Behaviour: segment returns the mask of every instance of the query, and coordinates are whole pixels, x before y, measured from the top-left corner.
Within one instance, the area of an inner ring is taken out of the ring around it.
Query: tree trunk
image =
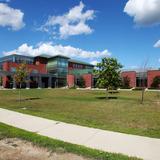
[[[19,91],[19,104],[21,108],[21,84],[20,82]]]
[[[145,89],[143,86],[142,91],[141,100],[141,104],[143,104],[144,99],[144,95]]]

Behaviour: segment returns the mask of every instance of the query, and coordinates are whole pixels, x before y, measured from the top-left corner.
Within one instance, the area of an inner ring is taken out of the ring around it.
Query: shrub
[[[151,83],[151,88],[158,89],[159,88],[160,90],[160,76],[156,76],[153,80],[152,85]]]

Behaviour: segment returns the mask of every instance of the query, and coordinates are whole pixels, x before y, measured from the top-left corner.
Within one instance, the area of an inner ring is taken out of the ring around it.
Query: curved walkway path
[[[144,137],[140,136],[126,134],[109,131],[108,131],[86,127],[55,121],[42,118],[34,116],[24,114],[0,108],[0,122],[19,128],[23,129],[27,131],[36,132],[37,134],[60,140],[71,143],[81,145],[88,147],[105,151],[110,152],[125,154],[125,155],[138,157],[147,160],[160,160],[160,139]]]

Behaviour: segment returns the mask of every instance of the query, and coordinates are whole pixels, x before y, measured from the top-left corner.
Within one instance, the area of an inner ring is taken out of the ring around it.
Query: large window
[[[47,68],[48,72],[56,75],[59,77],[66,77],[68,70],[68,59],[61,57],[56,57],[54,58],[53,58],[48,61]]]
[[[29,64],[33,64],[33,58],[21,56],[17,56],[17,54],[14,58],[13,56],[13,62],[18,63],[24,63]]]
[[[9,55],[11,56],[7,56],[0,58],[0,63],[7,62],[21,63],[32,64],[33,64],[33,59],[34,58],[25,56],[19,55]]]
[[[136,86],[139,87],[146,87],[147,85],[147,72],[137,72],[136,75]]]
[[[92,74],[93,72],[93,68],[91,69],[77,69],[69,70],[69,74],[78,75],[88,74]]]

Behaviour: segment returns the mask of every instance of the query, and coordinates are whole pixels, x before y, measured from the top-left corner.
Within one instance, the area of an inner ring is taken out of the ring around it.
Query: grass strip
[[[99,160],[137,160],[139,159],[134,157],[130,157],[120,154],[110,153],[97,150],[88,148],[83,146],[73,144],[57,140],[53,139],[43,136],[37,135],[36,133],[30,132],[20,129],[14,127],[1,123],[0,124],[0,139],[7,138],[17,138],[31,142],[35,145],[42,147],[48,148],[50,150],[54,152],[58,151],[63,149],[64,152],[72,153],[86,157]]]

